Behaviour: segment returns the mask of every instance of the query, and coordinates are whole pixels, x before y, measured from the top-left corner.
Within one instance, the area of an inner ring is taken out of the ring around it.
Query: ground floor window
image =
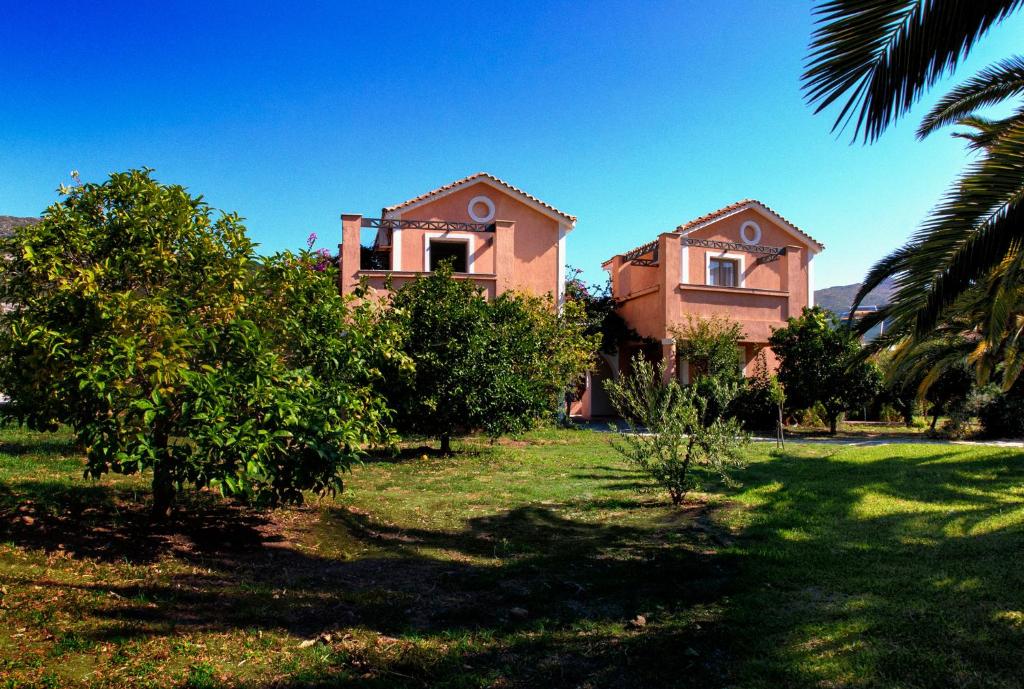
[[[454,272],[461,273],[468,273],[468,242],[464,240],[438,239],[430,239],[429,256],[430,256],[429,269],[434,272],[444,261],[451,261]]]

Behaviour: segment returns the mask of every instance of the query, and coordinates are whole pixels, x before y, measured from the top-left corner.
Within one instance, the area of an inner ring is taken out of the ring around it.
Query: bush
[[[822,404],[819,402],[807,408],[798,411],[796,416],[797,422],[800,426],[810,428],[818,428],[826,426],[826,413]]]
[[[1009,392],[1003,393],[997,392],[990,388],[982,389],[978,396],[978,418],[984,435],[991,438],[1024,438],[1024,387],[1018,384],[1013,387]]]
[[[736,397],[729,406],[728,415],[737,418],[747,430],[774,431],[778,425],[780,407],[784,404],[785,398],[784,391],[776,376],[769,373],[766,358],[763,351],[757,354],[754,375],[745,380]]]
[[[897,409],[891,404],[884,402],[879,410],[878,416],[879,420],[885,423],[890,424],[905,423],[906,420],[903,412]]]
[[[670,328],[670,333],[677,342],[677,353],[679,358],[688,362],[690,382],[695,394],[705,402],[703,413],[705,423],[729,414],[730,406],[744,384],[739,344],[743,337],[742,327],[737,323],[728,319],[719,317],[703,318],[688,316],[685,324]]]
[[[695,386],[680,386],[674,379],[664,383],[665,364],[661,363],[656,367],[638,355],[633,362],[632,371],[616,381],[606,381],[605,386],[610,400],[627,424],[627,431],[617,430],[613,447],[628,461],[643,471],[668,491],[673,505],[680,505],[688,492],[700,485],[693,471],[697,467],[711,472],[727,483],[731,483],[730,472],[744,463],[740,449],[750,441],[737,420],[718,418],[708,422],[708,401],[700,397]]]

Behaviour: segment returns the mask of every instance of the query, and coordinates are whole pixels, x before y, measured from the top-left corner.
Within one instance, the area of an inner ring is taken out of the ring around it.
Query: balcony
[[[428,275],[436,262],[447,257],[456,261],[455,279],[470,279],[482,287],[488,296],[496,296],[498,276],[492,272],[493,258],[480,262],[480,253],[492,250],[496,223],[472,223],[451,221],[378,218],[366,218],[356,215],[343,215],[343,239],[340,248],[342,258],[340,288],[347,293],[363,280],[374,292],[383,292],[397,288],[419,277]],[[422,231],[411,235],[402,236],[405,230]],[[458,255],[459,247],[464,247],[464,255]]]

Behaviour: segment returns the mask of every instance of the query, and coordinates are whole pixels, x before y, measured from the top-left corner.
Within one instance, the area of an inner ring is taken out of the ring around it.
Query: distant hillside
[[[30,217],[24,217],[6,216],[0,215],[0,237],[9,236],[15,227],[37,223],[40,218]]]
[[[856,294],[861,286],[861,282],[849,285],[835,286],[815,291],[815,304],[832,311],[840,316],[844,316],[848,313]],[[880,306],[888,304],[896,286],[891,278],[886,280],[875,289],[870,292],[862,302],[862,306]]]

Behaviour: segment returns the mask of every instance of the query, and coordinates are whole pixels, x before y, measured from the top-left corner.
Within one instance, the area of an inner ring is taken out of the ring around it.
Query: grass
[[[1020,651],[1024,636],[1024,462],[1020,453],[997,448],[901,444],[871,448],[789,444],[785,453],[757,444],[735,490],[713,485],[677,511],[658,493],[639,493],[648,482],[619,461],[601,433],[544,430],[504,443],[465,442],[459,457],[443,458],[413,449],[357,467],[343,496],[269,514],[228,504],[207,493],[190,493],[175,520],[157,528],[146,522],[146,486],[137,478],[81,479],[81,461],[66,437],[3,429],[0,443],[0,687],[34,686],[85,687],[363,686],[368,687],[1021,687],[1024,682]]]

